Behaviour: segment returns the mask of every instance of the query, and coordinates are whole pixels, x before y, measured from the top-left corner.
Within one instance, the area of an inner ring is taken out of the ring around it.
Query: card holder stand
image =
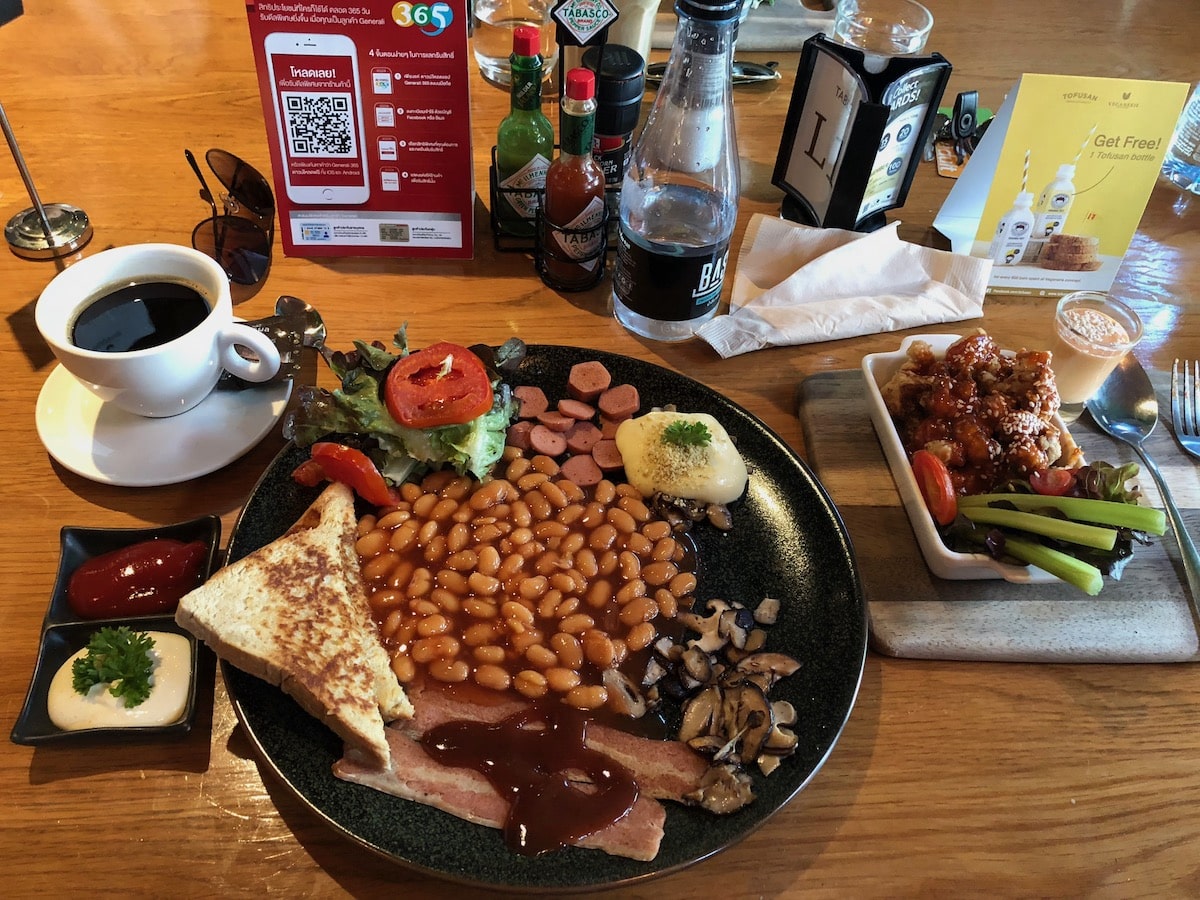
[[[570,292],[587,290],[599,283],[606,273],[608,247],[607,232],[609,219],[607,205],[598,224],[587,228],[572,228],[550,225],[544,219],[539,205],[536,218],[535,265],[540,278],[548,286],[556,290]],[[566,282],[553,273],[553,264],[558,263],[575,268],[580,268],[593,261],[597,263],[593,271],[578,281]],[[583,256],[567,256],[563,250],[547,239],[548,235],[560,235],[569,243],[577,242],[585,247],[596,243],[596,248]]]

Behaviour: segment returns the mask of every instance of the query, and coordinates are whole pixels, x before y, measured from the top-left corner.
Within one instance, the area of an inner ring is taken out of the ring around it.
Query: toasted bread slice
[[[392,670],[371,615],[354,546],[356,523],[353,494],[344,484],[332,483],[284,536],[217,572],[208,582],[181,599],[175,621],[209,645],[218,656],[242,670],[275,684],[352,746],[360,749],[386,768],[391,754],[384,732],[385,721],[412,716],[412,706]]]

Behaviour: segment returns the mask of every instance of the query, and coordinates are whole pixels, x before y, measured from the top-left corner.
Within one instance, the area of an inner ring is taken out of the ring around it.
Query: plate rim
[[[652,362],[607,351],[564,345],[528,344],[528,357],[536,358],[542,353],[574,355],[581,361],[595,358],[652,372],[657,377],[683,383],[737,415],[802,475],[814,492],[812,497],[832,522],[846,565],[846,587],[853,606],[847,622],[854,632],[852,656],[847,664],[853,675],[846,702],[819,758],[779,802],[729,839],[678,862],[660,865],[624,860],[618,862],[642,867],[641,871],[611,880],[580,882],[561,881],[545,882],[483,880],[402,856],[375,845],[319,807],[286,774],[260,738],[236,684],[239,679],[257,680],[221,660],[221,667],[228,694],[238,720],[255,748],[256,755],[289,794],[333,829],[375,855],[433,877],[470,886],[537,893],[582,891],[632,885],[679,871],[734,846],[764,824],[808,786],[830,757],[848,722],[861,689],[869,642],[868,609],[851,539],[836,505],[813,471],[798,453],[756,415],[698,380]],[[227,552],[230,563],[256,548],[238,546],[253,498],[269,483],[282,461],[299,449],[291,441],[277,455],[257,481],[232,527]],[[677,804],[667,803],[668,827],[674,809],[684,810]],[[570,847],[562,853],[601,853]],[[493,831],[473,824],[472,828]],[[292,700],[279,692],[289,704]],[[518,377],[510,383],[522,383]]]

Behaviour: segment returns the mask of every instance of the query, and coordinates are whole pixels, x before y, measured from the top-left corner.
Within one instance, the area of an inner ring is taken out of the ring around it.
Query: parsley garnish
[[[91,636],[85,655],[75,660],[72,666],[73,686],[78,693],[86,695],[93,685],[111,683],[108,690],[114,697],[123,698],[126,707],[134,707],[147,700],[152,688],[150,680],[153,667],[150,651],[155,643],[146,633],[131,631],[126,625],[116,628],[104,627]]]
[[[682,447],[695,446],[705,446],[711,442],[712,436],[704,422],[677,420],[666,427],[661,434],[663,443],[675,444]]]

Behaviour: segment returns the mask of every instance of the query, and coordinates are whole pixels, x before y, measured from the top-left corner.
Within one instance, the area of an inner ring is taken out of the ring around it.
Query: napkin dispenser
[[[940,55],[888,58],[880,70],[860,49],[835,43],[820,33],[805,41],[772,180],[785,194],[782,211],[785,218],[809,225],[867,232],[885,225],[884,211],[903,205],[951,71],[951,64]]]

